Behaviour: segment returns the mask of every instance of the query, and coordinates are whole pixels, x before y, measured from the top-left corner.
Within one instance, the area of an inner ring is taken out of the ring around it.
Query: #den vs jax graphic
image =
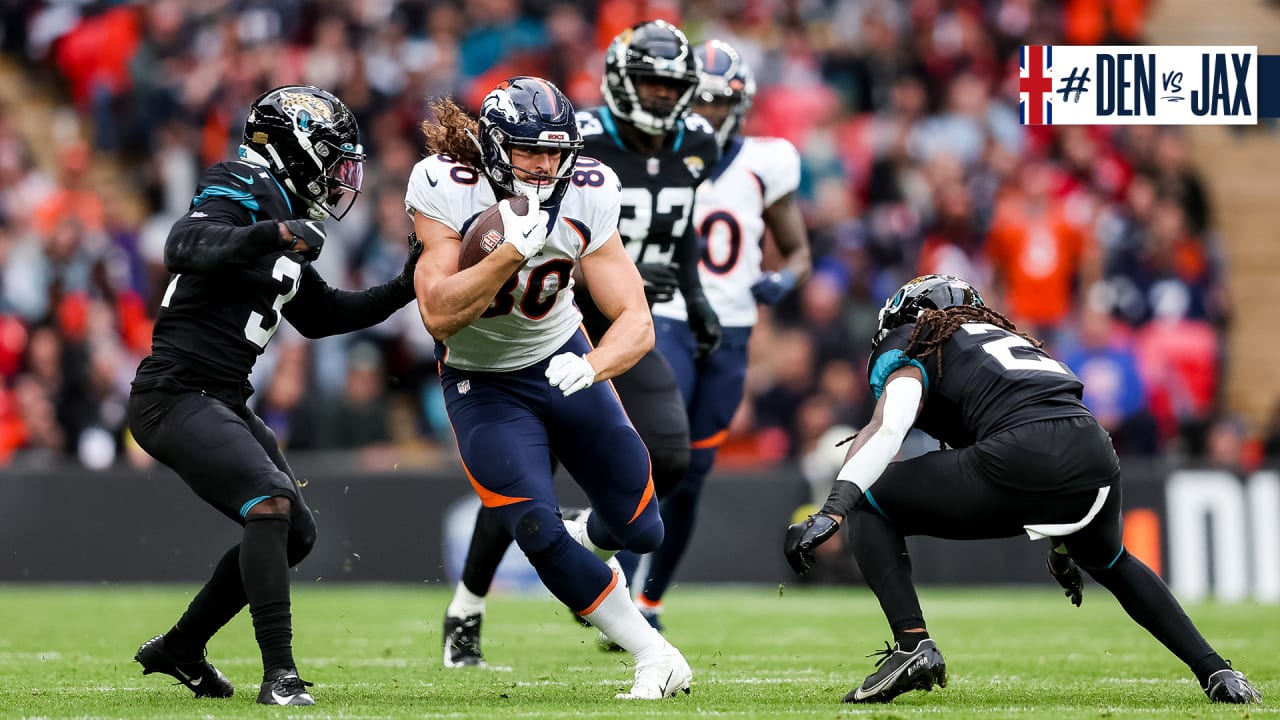
[[[1053,46],[1022,46],[1020,55],[1019,100],[1022,125],[1253,125],[1261,118],[1280,117],[1280,55],[1259,55],[1255,46]]]

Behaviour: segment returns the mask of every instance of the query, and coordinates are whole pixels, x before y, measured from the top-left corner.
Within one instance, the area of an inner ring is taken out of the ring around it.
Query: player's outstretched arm
[[[276,221],[269,220],[253,223],[247,210],[233,201],[215,198],[201,203],[197,208],[187,213],[172,226],[164,246],[164,260],[166,269],[173,273],[195,274],[209,272],[230,265],[248,263],[263,255],[283,249],[287,244]]]
[[[828,497],[819,513],[789,527],[784,540],[784,555],[793,569],[800,574],[807,572],[816,562],[816,548],[835,534],[844,519],[892,461],[923,406],[923,375],[917,367],[907,366],[894,371],[888,378],[871,420],[856,436]]]
[[[620,235],[615,231],[612,237],[597,250],[581,258],[582,272],[597,306],[612,323],[595,349],[585,356],[595,370],[595,381],[610,379],[628,370],[654,346],[655,338],[653,322],[646,299],[642,279],[624,247]]]
[[[768,305],[775,305],[796,287],[808,278],[812,267],[811,251],[803,218],[798,205],[794,201],[794,193],[788,193],[764,210],[763,218],[785,262],[785,267],[778,271],[767,273],[752,286],[752,293],[758,301]]]
[[[458,261],[461,245],[461,236],[450,227],[419,212],[414,214],[415,232],[425,247],[414,276],[414,283],[419,311],[425,327],[433,338],[443,341],[479,318],[502,286],[527,258],[510,243],[504,243],[482,261],[469,268],[458,271]]]
[[[305,338],[317,338],[346,333],[379,324],[414,298],[413,277],[416,264],[422,252],[422,245],[412,233],[408,237],[409,250],[408,257],[400,274],[386,283],[360,291],[339,290],[327,285],[312,265],[304,267],[295,299],[284,306],[282,313]]]

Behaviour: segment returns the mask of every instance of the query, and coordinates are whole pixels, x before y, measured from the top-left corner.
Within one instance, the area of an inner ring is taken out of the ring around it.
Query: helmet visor
[[[328,192],[326,202],[335,218],[340,219],[351,209],[361,190],[363,178],[363,168],[364,154],[356,155],[345,153],[325,172]]]

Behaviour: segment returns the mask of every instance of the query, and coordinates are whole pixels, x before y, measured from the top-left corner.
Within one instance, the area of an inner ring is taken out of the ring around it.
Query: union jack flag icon
[[[1024,125],[1052,125],[1053,67],[1053,46],[1022,46],[1020,54],[1019,94],[1020,122]]]

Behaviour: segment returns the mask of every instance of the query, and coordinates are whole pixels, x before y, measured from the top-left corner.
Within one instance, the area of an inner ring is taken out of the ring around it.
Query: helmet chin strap
[[[536,193],[540,203],[549,200],[556,187],[556,183],[544,184],[540,185],[526,182],[515,178],[513,174],[512,185],[517,194],[526,195]]]

